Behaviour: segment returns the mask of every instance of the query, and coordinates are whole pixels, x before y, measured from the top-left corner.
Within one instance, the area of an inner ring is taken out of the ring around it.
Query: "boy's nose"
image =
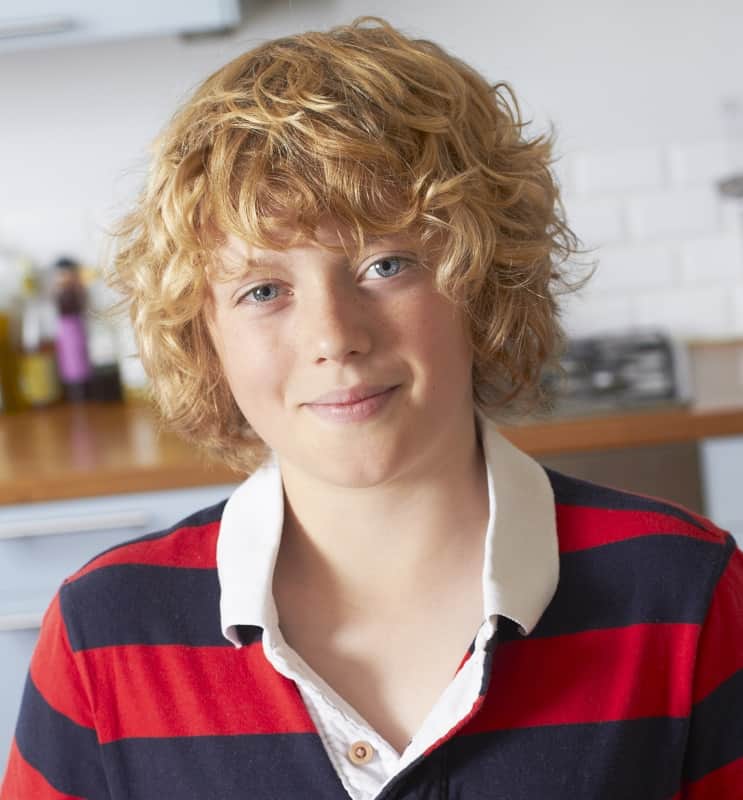
[[[350,357],[367,354],[372,348],[372,327],[362,303],[342,292],[327,292],[311,309],[306,310],[303,329],[300,333],[311,356],[316,363],[328,361],[343,361]]]

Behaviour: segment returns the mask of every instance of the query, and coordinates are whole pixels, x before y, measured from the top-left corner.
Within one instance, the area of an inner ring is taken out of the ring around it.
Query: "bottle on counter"
[[[11,317],[7,310],[0,308],[0,412],[8,413],[22,409],[23,405],[18,386],[17,358],[13,342]]]
[[[88,351],[85,318],[86,293],[79,274],[79,264],[71,259],[61,258],[55,264],[56,282],[55,295],[58,314],[56,337],[56,352],[58,372],[64,389],[65,399],[69,402],[80,402],[86,400],[88,395],[88,386],[91,375],[91,366]]]
[[[56,319],[53,306],[49,297],[42,294],[38,275],[30,263],[26,261],[22,283],[22,300],[20,320],[19,377],[20,390],[26,404],[33,408],[46,407],[59,401],[62,395],[61,386],[57,370],[54,332]]]
[[[91,268],[83,271],[83,280],[87,290],[89,305],[87,318],[88,348],[91,365],[91,373],[88,398],[94,402],[122,402],[123,394],[118,357],[117,333],[108,314],[108,308],[112,303],[108,295],[99,270]]]
[[[18,320],[15,312],[18,305],[17,294],[19,278],[18,261],[16,255],[0,249],[0,411],[10,413],[22,410],[26,407],[20,390],[19,379],[18,346]]]

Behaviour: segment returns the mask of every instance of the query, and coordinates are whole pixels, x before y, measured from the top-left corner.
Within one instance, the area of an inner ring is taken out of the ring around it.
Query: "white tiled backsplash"
[[[720,337],[743,335],[743,202],[720,197],[715,186],[718,179],[743,170],[725,140],[711,140],[706,142],[575,152],[555,166],[561,182],[568,222],[587,248],[596,248],[592,257],[599,262],[595,275],[580,294],[563,298],[564,321],[570,334],[581,335],[619,330],[632,326],[662,326],[678,337]]]

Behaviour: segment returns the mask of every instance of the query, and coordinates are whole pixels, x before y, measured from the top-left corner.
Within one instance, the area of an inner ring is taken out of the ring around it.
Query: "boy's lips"
[[[384,393],[396,387],[393,385],[371,385],[359,384],[353,387],[337,389],[322,395],[306,405],[319,406],[317,405],[335,406],[350,405]]]
[[[346,423],[363,421],[373,416],[385,406],[399,385],[358,385],[347,389],[338,389],[322,395],[312,402],[305,404],[307,408],[319,417],[333,422]]]

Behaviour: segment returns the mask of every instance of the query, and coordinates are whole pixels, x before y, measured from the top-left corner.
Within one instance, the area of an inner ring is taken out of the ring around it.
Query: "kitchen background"
[[[12,270],[19,254],[46,268],[64,254],[93,267],[105,263],[105,230],[125,209],[143,178],[148,144],[178,103],[214,68],[264,39],[311,27],[324,28],[364,14],[380,15],[408,31],[438,41],[495,80],[506,80],[514,87],[532,135],[556,126],[559,175],[569,222],[598,263],[596,276],[580,294],[564,300],[565,326],[574,338],[641,331],[657,332],[674,343],[675,395],[699,406],[743,406],[743,199],[735,199],[731,178],[743,173],[743,6],[739,0],[681,0],[675,3],[623,0],[504,3],[470,0],[438,5],[420,0],[244,0],[238,29],[225,35],[174,35],[199,8],[229,10],[230,2],[161,2],[95,3],[79,0],[55,5],[105,15],[112,33],[102,38],[68,33],[19,39],[0,38],[0,309],[12,301]],[[0,572],[11,572],[0,595],[0,639],[6,664],[0,674],[0,751],[6,753],[22,680],[40,610],[66,557],[74,570],[92,540],[101,545],[124,536],[115,530],[98,540],[75,533],[54,539],[56,515],[75,515],[62,501],[0,504]],[[567,464],[599,476],[641,470],[666,475],[669,487],[688,480],[689,469],[699,468],[700,506],[743,538],[743,510],[736,485],[743,470],[743,436],[707,438],[685,453],[694,461],[684,475],[675,450],[676,474],[655,448],[625,454],[606,471],[607,455],[599,451]],[[172,493],[121,496],[116,510],[149,527],[154,517],[141,516],[142,505],[183,516],[183,496]],[[0,21],[50,15],[53,1],[7,2],[0,11]],[[225,488],[184,490],[197,506]],[[49,526],[30,542],[29,508]],[[106,500],[84,501],[85,513],[108,514]],[[5,437],[9,440],[22,415],[6,417]],[[612,383],[604,360],[596,371],[602,381]],[[32,593],[24,592],[31,569],[37,574]],[[12,466],[2,465],[0,489]]]
[[[630,323],[665,324],[678,335],[743,335],[743,226],[737,207],[722,200],[714,183],[743,166],[743,49],[740,45],[743,9],[737,0],[663,2],[566,0],[560,3],[494,3],[478,0],[438,5],[418,0],[294,0],[290,2],[247,1],[243,7],[243,23],[235,36],[192,41],[161,37],[86,43],[75,47],[4,52],[0,41],[0,241],[46,263],[63,251],[91,262],[100,258],[103,231],[127,202],[142,179],[147,145],[178,103],[207,74],[230,57],[264,39],[307,27],[325,27],[367,12],[382,15],[411,32],[439,41],[493,79],[511,82],[536,133],[554,121],[558,135],[558,165],[570,221],[588,247],[599,247],[600,265],[596,279],[569,309],[567,324],[575,333],[622,327]],[[137,2],[126,5],[135,14]]]

